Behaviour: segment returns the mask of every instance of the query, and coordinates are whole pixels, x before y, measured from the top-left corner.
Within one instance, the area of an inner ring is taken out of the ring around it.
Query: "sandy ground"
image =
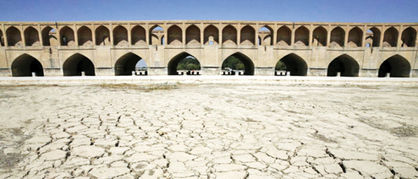
[[[339,177],[354,178],[418,178],[418,85],[414,82],[400,84],[389,82],[354,82],[347,83],[313,81],[293,83],[277,82],[258,84],[250,80],[232,84],[208,83],[171,83],[142,85],[130,84],[98,84],[78,85],[74,84],[0,85],[0,178],[150,178],[317,178],[322,177],[335,178]]]

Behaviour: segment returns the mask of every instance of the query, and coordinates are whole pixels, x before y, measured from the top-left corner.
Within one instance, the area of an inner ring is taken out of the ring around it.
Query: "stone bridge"
[[[417,35],[418,23],[328,23],[304,22],[237,21],[94,21],[90,22],[0,22],[0,76],[54,76],[95,75],[130,75],[135,68],[135,64],[141,59],[145,61],[148,75],[166,75],[177,74],[177,65],[181,59],[190,56],[195,57],[201,65],[200,75],[221,75],[223,61],[232,55],[238,58],[245,64],[244,75],[276,75],[275,67],[279,60],[284,63],[290,75],[309,76],[348,76],[381,77],[389,75],[393,77],[418,77]]]

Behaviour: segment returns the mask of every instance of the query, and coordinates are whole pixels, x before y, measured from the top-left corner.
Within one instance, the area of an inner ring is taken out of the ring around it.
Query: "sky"
[[[0,0],[0,21],[93,21],[116,20],[248,20],[271,21],[314,22],[418,22],[418,0]]]

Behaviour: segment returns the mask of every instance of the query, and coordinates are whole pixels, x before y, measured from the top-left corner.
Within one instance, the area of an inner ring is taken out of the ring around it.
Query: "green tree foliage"
[[[244,70],[245,68],[244,64],[242,63],[240,59],[234,56],[231,56],[229,57],[223,62],[222,69],[231,68],[229,69],[238,70]]]
[[[275,67],[276,70],[286,70],[286,67],[284,63],[280,61],[278,61]]]
[[[188,56],[186,57],[179,62],[177,66],[177,70],[200,70],[200,64],[197,59],[191,56]]]

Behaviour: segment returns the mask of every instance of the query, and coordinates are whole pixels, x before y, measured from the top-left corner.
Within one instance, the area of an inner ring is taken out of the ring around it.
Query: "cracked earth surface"
[[[418,87],[385,86],[381,87],[360,86],[307,86],[229,85],[203,84],[199,85],[178,85],[176,89],[144,90],[134,88],[89,86],[45,86],[1,87],[0,92],[0,178],[317,178],[321,177],[332,178],[418,178],[418,160]]]

